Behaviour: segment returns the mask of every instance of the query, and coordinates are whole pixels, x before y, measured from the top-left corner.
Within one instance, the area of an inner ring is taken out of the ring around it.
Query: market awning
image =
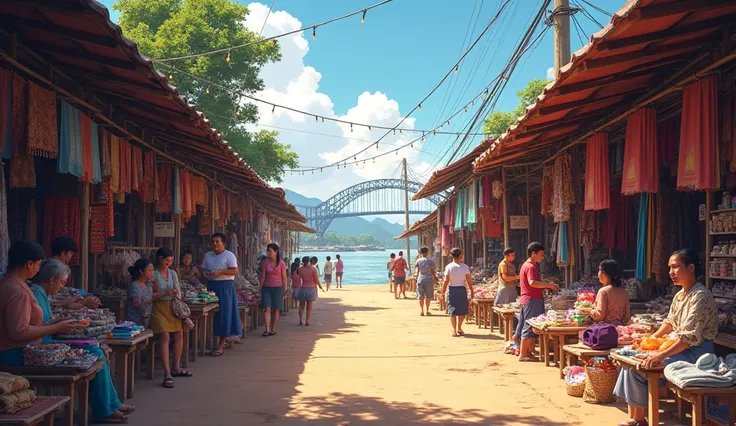
[[[426,216],[426,217],[415,222],[405,232],[398,236],[394,237],[394,240],[404,239],[416,235],[426,232],[429,228],[437,226],[437,221],[438,209]]]
[[[665,90],[682,89],[675,85],[692,74],[693,67],[712,61],[714,53],[720,50],[724,40],[734,40],[734,23],[736,19],[736,2],[728,0],[694,1],[672,0],[629,0],[624,7],[615,14],[607,26],[592,36],[591,41],[575,53],[569,63],[561,69],[556,79],[546,87],[535,103],[527,108],[526,114],[475,161],[474,172],[485,172],[523,157],[525,161],[543,160],[557,153],[563,145],[585,139],[612,124],[622,122],[629,113],[660,98]],[[676,99],[671,99],[670,109],[658,110],[658,116],[663,118],[679,109]],[[720,61],[729,61],[728,56]]]
[[[279,208],[297,220],[305,220],[285,199],[283,191],[272,187],[257,175],[210,124],[203,114],[195,109],[163,75],[155,71],[152,62],[140,54],[135,43],[123,36],[121,28],[110,20],[108,9],[93,0],[6,0],[0,3],[0,37],[10,41],[14,35],[18,42],[17,57],[22,63],[38,65],[42,68],[48,63],[60,87],[84,87],[84,102],[95,107],[96,111],[77,105],[91,113],[103,114],[159,150],[185,162],[200,171],[215,171],[221,181],[252,196],[263,194],[278,204]],[[113,110],[104,110],[107,104],[115,105]],[[74,105],[76,99],[68,99]]]
[[[490,147],[493,140],[484,140],[469,153],[442,169],[433,172],[429,180],[412,198],[412,200],[418,200],[441,192],[462,183],[472,176],[473,172],[473,161]]]
[[[285,225],[285,228],[290,231],[297,232],[302,232],[307,233],[316,234],[316,230],[313,229],[301,223],[292,221],[287,221]]]

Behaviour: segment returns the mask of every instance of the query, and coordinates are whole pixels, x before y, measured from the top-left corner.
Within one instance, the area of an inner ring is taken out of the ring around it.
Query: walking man
[[[429,308],[432,300],[434,299],[434,285],[437,280],[436,271],[436,265],[434,260],[428,257],[429,251],[428,247],[424,246],[420,250],[420,256],[415,263],[417,279],[417,295],[421,311],[421,316],[425,316],[425,308],[426,310],[426,315],[431,315]]]
[[[408,266],[407,263],[403,257],[403,251],[399,251],[398,256],[393,262],[392,268],[394,280],[395,299],[399,299],[400,294],[405,298],[407,298],[405,291],[405,286],[406,270],[408,270]]]
[[[342,288],[343,272],[343,262],[340,255],[336,253],[336,258],[337,260],[335,264],[335,272],[336,284],[337,288]]]
[[[331,285],[332,277],[332,273],[333,265],[331,261],[331,257],[327,256],[323,267],[324,273],[324,280],[326,284],[326,291],[329,291]]]
[[[389,261],[387,263],[388,277],[390,289],[390,292],[394,292],[393,271],[393,265],[396,256],[395,253],[391,253]]]

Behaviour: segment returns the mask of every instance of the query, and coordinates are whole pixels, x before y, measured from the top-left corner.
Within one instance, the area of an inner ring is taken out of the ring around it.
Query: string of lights
[[[312,38],[316,40],[316,32],[317,28],[361,14],[361,23],[365,22],[367,11],[371,10],[389,3],[394,0],[384,0],[371,6],[358,10],[354,12],[324,21],[319,23],[301,27],[301,28],[284,33],[269,37],[260,39],[256,41],[213,50],[209,51],[169,58],[157,59],[152,61],[156,63],[162,63],[199,57],[225,53],[227,54],[226,61],[230,62],[232,52],[246,47],[270,41],[275,41],[280,38],[312,29]]]

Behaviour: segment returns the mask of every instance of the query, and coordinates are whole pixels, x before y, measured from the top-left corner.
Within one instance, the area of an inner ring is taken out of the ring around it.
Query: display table
[[[546,366],[554,365],[559,368],[561,377],[564,377],[563,370],[563,362],[561,362],[563,355],[563,346],[567,344],[569,340],[575,340],[576,344],[580,331],[584,330],[588,326],[545,327],[529,322],[534,332],[540,336],[540,354]]]
[[[563,345],[562,349],[563,355],[560,359],[561,363],[560,368],[562,371],[567,366],[575,366],[579,360],[585,362],[594,357],[607,356],[610,354],[611,350],[596,350],[589,347],[580,342],[569,345]]]
[[[64,396],[59,397],[38,397],[32,407],[14,414],[8,414],[0,415],[0,425],[5,425],[18,426],[25,425],[32,426],[42,423],[48,426],[53,426],[55,414],[63,409],[69,402],[71,398]]]
[[[184,338],[184,347],[188,355],[189,341],[190,335],[192,339],[192,362],[196,362],[197,354],[199,351],[200,356],[204,356],[206,352],[207,342],[210,335],[211,323],[211,317],[214,311],[219,310],[219,303],[213,303],[204,305],[189,305],[191,313],[190,318],[195,325],[193,329],[188,332],[185,329]],[[184,368],[188,368],[188,356],[183,357]]]
[[[684,401],[690,403],[692,408],[691,412],[692,426],[701,426],[705,424],[711,424],[727,426],[732,425],[736,422],[736,387],[722,388],[710,388],[698,387],[680,388],[669,382],[668,385],[675,395],[677,400],[678,419],[685,420],[685,406]],[[729,409],[727,419],[720,419],[710,415],[706,411],[706,398],[713,397],[717,399],[728,400]]]
[[[258,319],[259,305],[257,304],[250,304],[252,305],[248,305],[249,314],[250,318],[249,327],[250,331],[254,331],[257,329],[258,323]]]
[[[245,338],[246,336],[246,332],[248,324],[249,311],[249,307],[245,305],[239,305],[239,311],[242,324],[242,337]]]
[[[501,325],[503,322],[504,328],[504,337],[505,341],[510,341],[514,334],[514,321],[515,315],[520,311],[517,309],[505,308],[497,306],[494,306],[492,310],[491,323],[491,333],[494,329],[494,318],[498,317],[499,334],[501,331]]]
[[[100,301],[102,307],[110,310],[115,316],[117,323],[125,321],[126,313],[126,308],[127,296],[101,296],[95,295]]]
[[[126,398],[133,398],[134,394],[135,368],[135,361],[138,353],[148,346],[149,340],[153,337],[153,333],[150,329],[146,329],[132,339],[108,339],[105,343],[112,348],[111,363],[115,384],[119,397],[123,403]],[[155,358],[150,358],[148,362],[149,364],[149,370],[154,364]],[[152,379],[152,374],[150,374],[148,379]]]
[[[105,361],[99,360],[88,369],[83,371],[69,367],[20,367],[0,366],[0,371],[24,377],[35,387],[62,387],[70,401],[66,411],[65,424],[74,425],[74,412],[76,398],[79,397],[79,425],[87,426],[89,419],[89,383],[99,372]]]
[[[644,361],[631,357],[619,355],[613,352],[608,356],[617,364],[622,367],[627,367],[635,369],[643,376],[647,379],[649,399],[648,402],[648,423],[652,425],[659,425],[659,404],[660,392],[659,379],[663,377],[664,366],[660,365],[649,369],[644,367]]]
[[[475,321],[479,329],[480,328],[484,328],[488,329],[492,323],[492,312],[493,307],[494,299],[472,299],[472,306],[473,308]]]

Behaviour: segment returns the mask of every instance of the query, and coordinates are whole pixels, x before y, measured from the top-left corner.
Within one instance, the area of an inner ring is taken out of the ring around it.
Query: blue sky
[[[368,12],[365,23],[361,25],[359,16],[318,28],[316,40],[312,40],[311,32],[281,40],[283,58],[281,63],[268,66],[262,73],[267,88],[259,97],[326,116],[332,116],[371,124],[394,125],[432,89],[500,8],[503,0],[395,0],[390,3]],[[511,0],[499,19],[461,65],[459,75],[451,77],[406,123],[406,127],[433,128],[477,94],[502,70],[521,35],[540,4],[542,0]],[[299,153],[302,165],[321,166],[346,157],[378,138],[382,133],[357,128],[353,133],[347,127],[333,124],[315,124],[313,118],[279,112],[273,117],[269,109],[261,109],[260,128],[281,127],[280,140],[290,144]],[[429,138],[425,144],[356,168],[333,170],[314,176],[286,176],[283,186],[306,195],[325,199],[338,191],[363,180],[395,176],[401,157],[407,157],[415,174],[427,178],[434,168],[444,166],[437,158],[451,146],[455,136]],[[379,0],[275,0],[263,34],[270,36],[298,26],[304,27],[372,5]],[[499,100],[497,110],[512,110],[517,104],[516,92],[530,80],[547,77],[547,71],[553,64],[553,34],[549,30],[537,47],[526,54]],[[259,31],[272,0],[263,0],[258,4],[240,2],[251,6],[252,12],[245,24]],[[581,25],[585,44],[600,27],[579,13],[575,16]],[[624,0],[587,0],[605,11],[614,12],[624,5]],[[583,5],[600,23],[607,24],[611,18],[586,5],[582,0],[572,1]],[[407,143],[407,136],[386,138],[385,147]],[[573,25],[571,32],[572,52],[583,45]],[[473,115],[472,111],[450,127],[456,132]],[[465,148],[470,149],[481,140],[477,138]],[[114,0],[102,0],[109,9]],[[363,158],[377,154],[372,148]]]

